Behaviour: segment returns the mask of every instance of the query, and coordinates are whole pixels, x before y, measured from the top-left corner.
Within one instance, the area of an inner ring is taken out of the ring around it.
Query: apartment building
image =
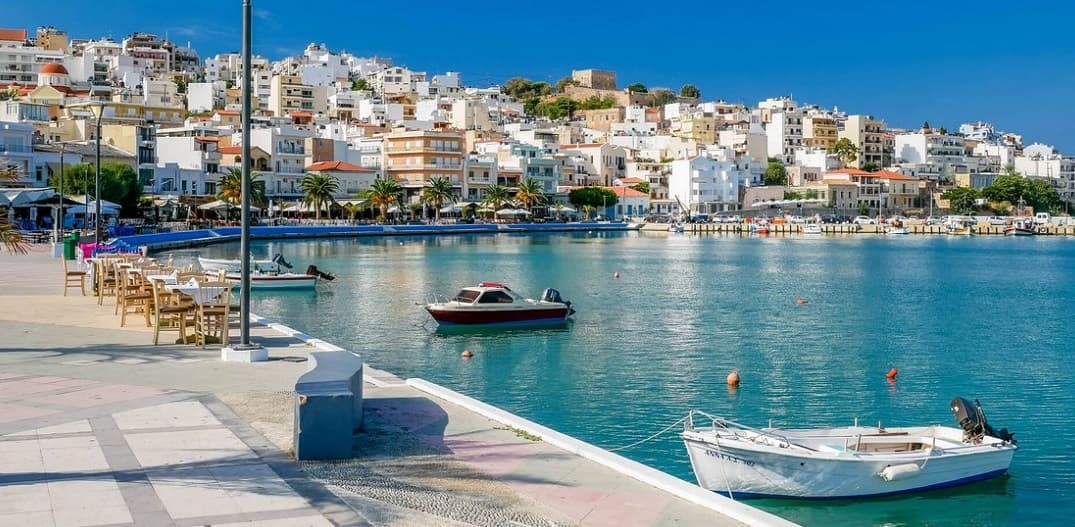
[[[581,185],[588,185],[611,186],[613,181],[626,176],[626,169],[627,151],[624,147],[606,143],[581,143],[579,144],[564,144],[559,147],[560,152],[567,154],[579,154],[587,163],[583,171],[578,172],[574,184]]]
[[[807,148],[813,148],[829,150],[833,147],[838,139],[838,130],[836,120],[831,114],[814,111],[806,113],[803,119],[802,136],[803,134],[803,146]]]
[[[868,115],[851,115],[842,121],[842,127],[838,131],[838,139],[846,138],[860,150],[857,159],[849,164],[853,168],[861,168],[866,165],[870,164],[881,167],[886,165],[884,142],[885,122]],[[897,163],[900,156],[898,152],[900,146],[896,143],[897,156]]]
[[[277,117],[288,116],[295,112],[306,112],[310,114],[323,114],[328,112],[326,88],[322,86],[309,86],[302,83],[301,77],[297,75],[277,74],[272,77],[268,103],[268,110]]]
[[[399,130],[387,134],[384,139],[385,145],[385,172],[387,176],[395,178],[406,191],[409,200],[416,201],[421,190],[434,177],[447,177],[460,195],[462,194],[465,150],[465,138],[462,132],[454,131]]]

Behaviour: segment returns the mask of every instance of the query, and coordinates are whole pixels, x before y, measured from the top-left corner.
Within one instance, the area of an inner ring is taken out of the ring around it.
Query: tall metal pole
[[[252,53],[251,0],[243,0],[242,82],[242,147],[241,216],[241,274],[240,297],[240,346],[246,347],[250,346],[250,329],[249,325],[250,311],[250,220],[251,160],[250,151],[251,117]]]
[[[60,176],[59,189],[60,197],[58,225],[58,234],[55,242],[60,243],[63,237],[64,226],[63,225],[63,220],[65,215],[63,206],[64,204],[64,161],[65,145],[62,141],[60,144]]]
[[[101,120],[104,109],[104,104],[100,104],[96,122],[96,157],[95,162],[96,166],[95,183],[95,244],[101,244],[103,240],[100,222],[101,210],[100,183],[101,173]]]

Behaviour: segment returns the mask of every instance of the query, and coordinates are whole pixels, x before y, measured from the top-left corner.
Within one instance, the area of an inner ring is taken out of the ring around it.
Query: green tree
[[[578,107],[578,103],[570,98],[564,97],[560,97],[550,100],[536,103],[533,114],[543,116],[551,120],[556,120],[564,118],[571,118]]]
[[[554,89],[556,93],[561,93],[565,92],[567,87],[572,86],[577,86],[580,84],[578,82],[569,76],[568,76],[561,79],[555,84]]]
[[[626,89],[628,92],[637,93],[648,93],[647,87],[643,83],[637,82],[627,86]]]
[[[1028,198],[1030,188],[1029,181],[1013,169],[997,176],[991,185],[983,189],[981,193],[983,197],[992,202],[1001,202],[1006,201],[1011,203],[1015,203],[1022,198]]]
[[[185,94],[187,91],[188,83],[186,79],[182,77],[177,77],[173,80],[176,86],[176,90],[177,94]]]
[[[650,184],[647,182],[643,182],[630,186],[630,188],[649,195],[651,191]]]
[[[143,185],[139,180],[137,174],[133,168],[125,164],[111,163],[101,164],[100,195],[102,199],[119,204],[122,208],[121,215],[125,217],[137,216],[139,199],[143,192]],[[65,167],[62,177],[65,194],[89,194],[96,195],[95,188],[95,179],[96,169],[94,164],[85,163]],[[89,192],[86,191],[89,184]]]
[[[330,204],[335,203],[334,195],[339,192],[339,181],[334,175],[321,173],[309,173],[300,181],[300,189],[304,196],[303,201],[308,205],[315,209],[315,218],[320,220],[320,214],[322,207]]]
[[[594,95],[577,104],[577,108],[580,110],[587,110],[606,109],[613,108],[616,103],[615,99],[611,96],[607,97],[602,97]]]
[[[652,92],[654,96],[651,104],[654,108],[675,102],[677,99],[675,93],[670,90],[664,89],[657,89]]]
[[[518,201],[530,212],[533,206],[544,202],[546,197],[539,181],[529,178],[521,182],[514,198]]]
[[[370,87],[368,82],[366,78],[361,78],[353,81],[351,87],[352,90],[357,91],[369,91]]]
[[[589,186],[575,189],[570,192],[568,196],[569,202],[575,205],[576,209],[583,209],[588,206],[595,209],[600,207],[603,213],[605,208],[615,206],[618,202],[618,197],[614,191],[603,187]]]
[[[1058,210],[1062,201],[1057,190],[1051,182],[1043,180],[1036,179],[1030,181],[1027,201],[1034,207],[1035,211],[1041,212],[1042,211],[1054,213]]]
[[[222,177],[217,186],[217,198],[232,204],[237,204],[241,203],[241,193],[242,173],[240,169],[236,168],[230,168]],[[251,202],[256,205],[263,205],[267,204],[265,182],[261,179],[261,175],[255,172],[251,172],[250,176]]]
[[[441,176],[431,177],[422,191],[421,196],[421,201],[433,207],[435,211],[435,222],[439,223],[440,208],[446,203],[451,203],[455,201],[455,196],[450,178]]]
[[[701,94],[700,90],[693,84],[686,84],[681,87],[680,92],[680,97],[695,98],[700,98]]]
[[[858,159],[859,149],[849,138],[841,138],[829,149],[830,153],[834,153],[841,162],[846,166],[854,162]]]
[[[482,204],[493,209],[494,212],[501,209],[510,199],[510,190],[505,185],[496,184],[486,188]]]
[[[371,188],[364,192],[364,198],[368,200],[371,205],[379,208],[380,214],[377,221],[384,221],[389,207],[394,204],[398,204],[404,191],[399,183],[393,178],[377,178],[372,185]]]
[[[950,201],[950,208],[958,214],[970,214],[977,210],[976,200],[982,197],[978,190],[970,187],[955,187],[945,192],[941,197]]]
[[[763,183],[767,186],[783,186],[787,184],[787,178],[786,169],[783,163],[771,157],[763,177]]]
[[[860,201],[858,207],[858,214],[864,216],[868,215],[869,213],[869,207],[865,201]]]
[[[876,163],[872,162],[868,162],[863,164],[861,168],[865,171],[870,172],[874,172],[879,171],[881,167]]]
[[[522,77],[516,77],[508,80],[501,88],[501,92],[511,96],[517,100],[523,100],[536,97],[538,98],[553,94],[553,88],[548,83],[542,82],[534,82]]]

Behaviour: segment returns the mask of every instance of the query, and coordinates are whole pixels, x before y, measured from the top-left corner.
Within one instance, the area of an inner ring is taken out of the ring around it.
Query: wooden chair
[[[99,305],[103,305],[103,300],[105,296],[114,296],[116,292],[117,279],[115,272],[114,259],[110,258],[102,258],[94,261],[94,265],[96,289]]]
[[[67,296],[67,289],[77,285],[81,289],[82,296],[86,296],[85,287],[85,280],[87,275],[87,271],[75,270],[70,270],[68,267],[68,262],[66,258],[63,258],[64,274],[65,274],[64,285],[64,296]]]
[[[135,274],[129,269],[122,269],[121,279],[122,285],[117,287],[117,308],[121,317],[121,327],[125,326],[127,314],[139,314],[143,316],[147,327],[151,326],[151,316],[154,296],[151,287],[148,292],[143,289],[143,283],[140,279],[140,275]]]
[[[229,311],[231,291],[231,283],[226,281],[203,281],[198,283],[198,289],[196,303],[195,329],[196,341],[198,345],[204,348],[209,337],[216,337],[223,347],[228,344],[229,334]]]
[[[178,331],[182,342],[187,343],[187,324],[194,325],[195,306],[191,303],[181,301],[179,293],[169,293],[159,281],[152,281],[153,296],[154,330],[153,344],[158,345],[160,331]]]

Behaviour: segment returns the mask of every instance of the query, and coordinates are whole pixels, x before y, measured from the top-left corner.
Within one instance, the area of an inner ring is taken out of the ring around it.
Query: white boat
[[[820,235],[824,234],[823,230],[820,224],[814,223],[810,223],[804,225],[802,229],[802,234],[812,236]]]
[[[424,307],[438,323],[447,325],[454,324],[524,324],[564,322],[576,311],[571,307],[571,302],[564,301],[556,289],[546,289],[540,299],[528,299],[518,294],[502,283],[494,282],[481,282],[478,286],[462,288],[455,296],[446,301],[429,303]]]
[[[684,232],[684,228],[683,224],[679,223],[674,223],[669,226],[669,232],[679,233],[683,233]]]
[[[1018,218],[1013,223],[1006,225],[1004,232],[1005,236],[1033,236],[1037,234],[1037,226],[1033,219],[1025,218]]]
[[[755,429],[697,411],[692,411],[682,434],[699,486],[737,498],[764,497],[811,499],[830,499],[887,496],[955,486],[997,477],[1007,472],[1017,447],[1011,433],[1004,429],[997,431],[990,427],[978,403],[959,397],[952,401],[952,410],[961,428],[934,426],[890,428],[859,426],[802,430],[769,428]]]
[[[228,273],[237,273],[241,272],[241,260],[235,259],[219,259],[205,258],[198,256],[199,264],[204,271],[208,273],[214,273],[223,270]],[[281,266],[278,262],[279,256],[271,260],[251,260],[251,267],[253,271],[270,272],[280,273]]]
[[[316,287],[319,279],[319,275],[312,275],[293,273],[267,273],[256,272],[251,273],[250,284],[251,289],[265,290],[276,289],[312,289]],[[228,273],[224,276],[228,281],[232,282],[235,287],[239,286],[242,276],[238,273]]]

